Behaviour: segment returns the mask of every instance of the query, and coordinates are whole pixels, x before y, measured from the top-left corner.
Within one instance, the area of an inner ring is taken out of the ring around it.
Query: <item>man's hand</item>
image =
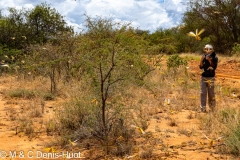
[[[206,58],[209,62],[211,65],[212,61],[212,57],[210,56],[206,56]]]
[[[200,63],[201,68],[203,65],[203,61],[205,57],[205,56],[204,54],[201,58]]]
[[[212,57],[208,56],[206,56],[206,59],[209,61],[213,60],[212,59]]]
[[[213,67],[210,66],[210,68],[209,66],[207,70],[213,70]]]

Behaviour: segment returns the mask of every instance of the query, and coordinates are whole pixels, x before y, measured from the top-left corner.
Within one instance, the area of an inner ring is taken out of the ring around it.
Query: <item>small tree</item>
[[[40,44],[45,43],[50,39],[58,35],[62,35],[65,31],[66,32],[72,31],[72,28],[67,26],[66,23],[63,18],[56,10],[57,9],[51,8],[48,4],[44,3],[40,3],[42,4],[35,6],[35,8],[30,11],[27,16],[27,21],[26,25],[28,25],[30,29],[28,30],[29,38],[32,42],[30,43],[36,43]]]
[[[76,48],[75,38],[73,33],[71,32],[66,32],[60,36],[57,36],[52,39],[47,43],[43,45],[31,45],[28,50],[32,53],[28,54],[31,55],[26,58],[27,63],[24,67],[28,72],[31,71],[33,75],[34,74],[50,77],[50,91],[52,92],[56,92],[57,90],[57,83],[61,80],[63,80],[68,81],[70,77],[71,67],[72,67],[71,63],[73,60],[74,51]]]
[[[115,23],[110,19],[104,19],[100,17],[94,18],[86,16],[86,25],[87,31],[79,37],[80,41],[78,52],[79,58],[79,62],[78,66],[81,71],[82,75],[87,77],[92,83],[92,88],[97,100],[99,103],[99,109],[95,116],[97,121],[92,127],[94,127],[93,131],[93,135],[104,141],[108,146],[108,142],[114,127],[121,117],[123,113],[116,103],[111,103],[115,96],[123,89],[125,85],[133,82],[139,84],[143,81],[143,79],[150,71],[150,67],[142,61],[141,54],[145,52],[144,40],[134,32],[134,29],[128,24]]]

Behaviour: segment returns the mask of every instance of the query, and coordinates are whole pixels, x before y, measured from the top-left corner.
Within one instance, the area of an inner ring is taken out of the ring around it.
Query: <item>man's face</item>
[[[209,54],[213,52],[213,49],[211,48],[206,48],[205,46],[204,51],[206,54]]]

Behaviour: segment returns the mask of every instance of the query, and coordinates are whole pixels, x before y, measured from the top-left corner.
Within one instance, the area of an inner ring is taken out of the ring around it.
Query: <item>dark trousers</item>
[[[206,107],[207,97],[208,94],[208,102],[209,108],[213,111],[215,108],[216,102],[215,98],[214,85],[215,78],[213,77],[201,77],[200,88],[200,107],[202,111],[206,111]]]

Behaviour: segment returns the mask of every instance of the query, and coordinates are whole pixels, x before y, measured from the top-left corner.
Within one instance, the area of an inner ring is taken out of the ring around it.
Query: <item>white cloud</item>
[[[85,18],[83,15],[85,14],[92,17],[96,16],[111,18],[114,20],[120,20],[126,22],[132,22],[132,25],[141,29],[153,31],[159,28],[169,28],[175,26],[180,23],[181,19],[181,15],[185,10],[186,7],[181,3],[182,0],[166,0],[162,2],[164,0],[52,0],[46,4],[50,4],[51,8],[56,8],[57,12],[61,14],[69,25],[77,27],[81,27],[83,22]],[[32,8],[36,5],[43,2],[39,0],[34,1],[30,0],[16,0],[18,1],[10,0],[6,1],[4,0],[0,0],[0,6],[5,9],[9,7],[16,7],[17,9],[21,9],[21,7],[28,8]]]
[[[181,1],[182,0],[172,0],[174,4],[179,4]]]

